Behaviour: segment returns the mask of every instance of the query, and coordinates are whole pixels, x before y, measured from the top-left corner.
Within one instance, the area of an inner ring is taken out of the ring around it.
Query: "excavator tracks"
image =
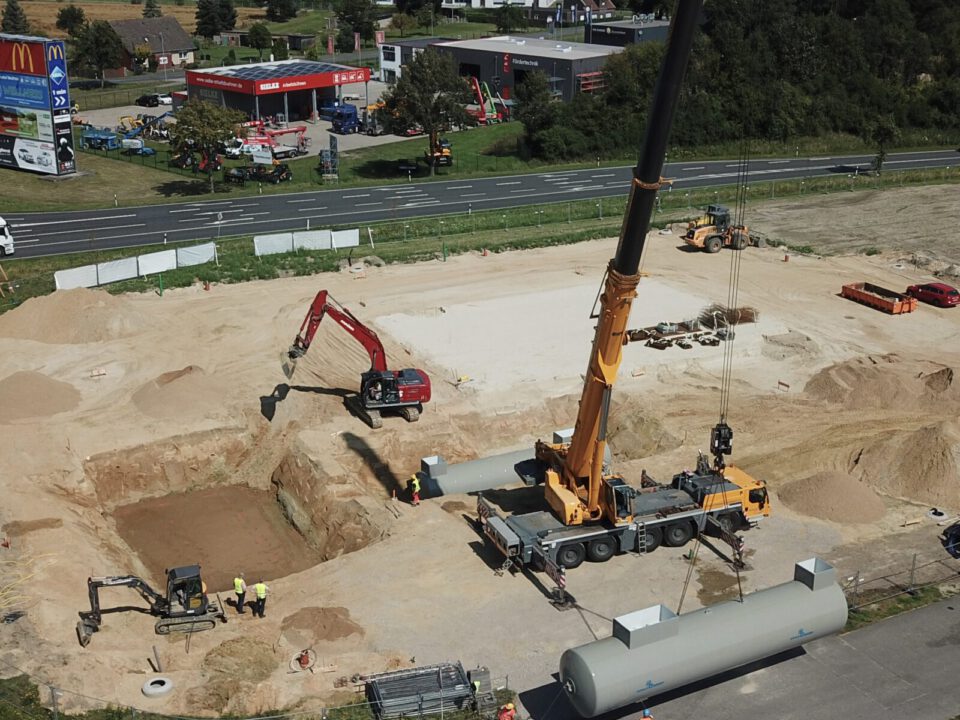
[[[155,627],[157,634],[166,635],[174,632],[181,633],[191,633],[215,629],[219,614],[209,613],[201,616],[162,619],[157,621]]]

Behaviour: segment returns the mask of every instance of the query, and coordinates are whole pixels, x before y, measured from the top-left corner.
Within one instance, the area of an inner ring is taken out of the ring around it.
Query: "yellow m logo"
[[[47,57],[48,61],[54,61],[52,60],[57,59],[64,60],[64,55],[62,45],[52,44],[48,46],[48,50]]]
[[[29,73],[35,73],[33,58],[29,46],[25,43],[15,43],[11,52],[11,63],[13,72],[21,71],[25,71],[29,64]]]

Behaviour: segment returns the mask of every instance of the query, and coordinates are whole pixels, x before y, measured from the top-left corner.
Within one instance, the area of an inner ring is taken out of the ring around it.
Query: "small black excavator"
[[[156,634],[164,635],[173,632],[191,633],[215,628],[217,620],[227,622],[226,615],[218,596],[215,601],[208,600],[205,583],[201,579],[199,564],[167,570],[167,596],[161,595],[142,579],[132,575],[87,578],[91,610],[80,612],[81,619],[77,625],[77,635],[81,646],[86,647],[101,625],[103,612],[112,612],[138,609],[124,606],[113,610],[100,611],[99,589],[105,587],[132,587],[150,604],[147,612],[159,618],[155,625]]]

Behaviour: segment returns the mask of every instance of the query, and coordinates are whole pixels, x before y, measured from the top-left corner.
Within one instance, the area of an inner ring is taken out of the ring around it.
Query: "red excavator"
[[[287,356],[292,363],[284,368],[287,376],[291,376],[297,359],[305,355],[324,316],[329,315],[367,350],[371,363],[370,369],[361,374],[360,393],[356,399],[355,408],[368,424],[375,429],[382,426],[381,413],[386,412],[395,412],[401,415],[409,422],[417,421],[425,403],[431,398],[431,386],[429,376],[421,369],[389,370],[383,345],[374,331],[363,324],[348,310],[335,301],[326,290],[321,290],[316,295]]]

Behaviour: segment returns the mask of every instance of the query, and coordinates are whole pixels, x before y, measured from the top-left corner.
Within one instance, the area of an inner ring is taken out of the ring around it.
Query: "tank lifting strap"
[[[637,178],[635,182],[641,189],[648,190],[659,190],[662,186],[660,181],[653,183],[647,183]]]

